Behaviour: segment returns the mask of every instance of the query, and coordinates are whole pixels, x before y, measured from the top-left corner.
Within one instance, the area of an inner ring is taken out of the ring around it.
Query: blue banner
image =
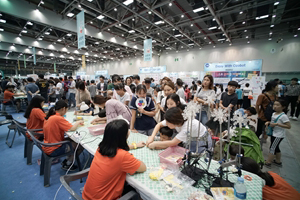
[[[262,65],[262,60],[260,59],[258,60],[241,61],[231,62],[213,63],[205,63],[204,66],[204,71],[208,72],[211,71],[221,72],[222,71],[261,71]]]
[[[34,65],[36,65],[36,50],[34,46],[32,49],[33,55]]]
[[[84,15],[84,11],[82,11],[76,16],[77,22],[77,33],[78,45],[78,49],[82,49],[80,48],[85,47],[85,24]]]
[[[152,39],[147,39],[145,40],[144,41],[144,61],[152,61]]]

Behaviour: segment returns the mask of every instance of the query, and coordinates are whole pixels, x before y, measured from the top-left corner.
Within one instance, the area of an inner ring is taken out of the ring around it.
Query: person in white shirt
[[[246,83],[244,88],[243,91],[243,108],[246,109],[250,107],[251,107],[251,99],[249,99],[249,95],[252,95],[253,91],[252,93],[252,89],[253,88],[249,87],[251,85],[248,83]]]
[[[63,87],[61,82],[62,80],[62,78],[60,78],[58,83],[56,85],[56,90],[55,91],[57,100],[60,100],[62,96],[63,92]]]
[[[176,92],[174,83],[171,81],[169,81],[165,83],[164,88],[164,98],[161,100],[160,105],[161,106],[163,110],[162,110],[164,113],[164,109],[167,97],[168,96],[171,94],[175,93]],[[180,98],[180,100],[181,104],[185,105],[186,103],[184,99]]]
[[[176,93],[179,97],[185,100],[185,95],[183,87],[183,82],[179,77],[176,82],[176,84],[178,88],[177,92]]]
[[[191,136],[196,137],[203,139],[203,141],[199,141],[199,143],[193,142],[191,144],[191,148],[190,148],[192,152],[196,152],[197,147],[198,145],[198,151],[199,153],[203,152],[206,148],[202,146],[208,145],[208,148],[211,148],[212,144],[211,136],[207,132],[207,130],[205,126],[194,118],[188,128],[188,121],[184,120],[181,109],[177,107],[174,107],[167,110],[165,116],[165,120],[157,124],[154,129],[152,135],[148,137],[146,144],[150,149],[164,149],[173,146],[175,146],[182,142],[184,143],[188,142],[188,131],[190,131],[190,127],[193,126]],[[175,129],[178,133],[172,140],[166,141],[153,141],[160,128],[164,127],[167,126],[171,129]],[[200,128],[200,131],[197,129]]]
[[[75,97],[76,91],[76,84],[72,76],[70,76],[69,79],[70,84],[68,85],[69,89],[69,100],[68,98],[69,104],[69,108],[70,108],[72,103],[73,103],[73,107],[77,106],[76,105],[76,101]]]
[[[136,87],[137,86],[143,83],[140,82],[140,76],[138,75],[134,75],[132,79],[133,79],[133,83]]]
[[[288,117],[285,113],[287,112],[287,104],[284,100],[280,99],[279,100],[275,100],[273,107],[275,111],[272,115],[272,117],[271,121],[265,123],[266,126],[270,126],[273,130],[271,138],[270,153],[269,153],[267,161],[265,162],[265,166],[271,169],[271,165],[274,164],[278,166],[282,166],[281,157],[281,152],[279,148],[281,141],[285,138],[285,134],[286,130],[284,129],[290,129],[291,125]]]
[[[116,97],[117,100],[128,106],[129,106],[129,103],[131,99],[130,100],[130,95],[129,95],[124,88],[124,84],[122,83],[116,83],[118,84],[114,85],[114,88],[117,94]]]
[[[145,84],[147,91],[147,93],[151,94],[151,98],[154,94],[154,90],[151,86],[150,88],[151,83],[151,79],[149,78],[145,78]]]
[[[117,84],[121,83],[121,79],[119,75],[113,75],[112,80],[114,86]],[[132,98],[133,94],[129,86],[125,85],[124,88],[126,91],[130,96],[130,101]],[[113,99],[117,99],[117,95],[118,95],[115,89],[114,88],[113,95]]]

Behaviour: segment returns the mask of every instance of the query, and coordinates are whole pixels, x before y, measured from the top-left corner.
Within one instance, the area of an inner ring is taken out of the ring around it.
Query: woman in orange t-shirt
[[[300,198],[300,193],[288,183],[281,177],[277,174],[273,172],[263,172],[260,170],[260,166],[252,159],[250,158],[246,158],[242,160],[243,170],[245,170],[255,174],[259,176],[265,181],[265,185],[263,188],[263,199],[266,200],[299,200]]]
[[[132,174],[136,172],[142,172],[146,171],[146,167],[143,162],[135,158],[132,154],[128,152],[130,148],[131,149],[135,149],[139,147],[144,147],[145,143],[141,142],[137,144],[133,143],[132,145],[127,145],[127,139],[130,133],[129,130],[129,124],[125,120],[119,119],[120,120],[115,120],[107,124],[104,132],[104,136],[102,142],[100,142],[99,147],[94,156],[86,183],[84,187],[83,196],[82,194],[84,200],[111,200],[118,199],[122,194],[127,173]]]
[[[68,109],[68,105],[64,100],[60,100],[56,102],[55,106],[50,109],[46,117],[46,121],[45,121],[43,130],[44,134],[44,143],[55,143],[60,142],[65,140],[64,135],[65,131],[75,131],[79,125],[84,123],[82,120],[78,121],[73,125],[70,123],[63,117],[66,113]],[[70,151],[69,145],[65,144],[59,145],[49,147],[44,146],[43,149],[45,153],[51,156],[58,156]],[[67,157],[62,163],[62,169],[65,170],[74,171],[78,166],[72,165],[73,159],[73,155]],[[79,155],[83,150],[82,146],[80,144],[76,152]],[[70,140],[73,148],[74,150],[78,144]]]
[[[24,115],[25,119],[26,117],[27,119],[26,125],[27,129],[42,129],[43,127],[46,115],[43,110],[42,108],[44,104],[45,99],[41,96],[37,95],[35,96],[34,96],[30,102],[29,106],[28,106]],[[42,140],[43,140],[43,137],[41,136],[36,136],[37,139]],[[30,137],[28,133],[27,132],[26,135],[29,139]]]

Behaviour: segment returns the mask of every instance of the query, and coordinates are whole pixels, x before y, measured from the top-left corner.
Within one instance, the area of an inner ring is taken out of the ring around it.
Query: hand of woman
[[[146,144],[142,141],[140,142],[139,142],[135,145],[137,145],[137,148],[141,148],[145,146]]]
[[[131,132],[135,133],[139,133],[138,132],[136,129],[132,129]]]
[[[139,107],[138,109],[138,113],[139,111],[142,115],[144,111],[144,109]]]
[[[278,125],[277,123],[270,123],[270,126],[273,127],[274,127]]]
[[[149,147],[147,148],[154,149],[155,149],[156,145],[155,146],[155,142],[153,142],[147,146]]]
[[[146,141],[147,148],[154,140],[154,138],[150,136],[149,135],[147,142]]]

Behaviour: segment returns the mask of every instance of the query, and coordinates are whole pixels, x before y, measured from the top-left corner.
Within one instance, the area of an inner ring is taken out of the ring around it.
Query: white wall
[[[218,45],[214,49],[212,45],[206,46],[200,50],[197,48],[188,52],[186,50],[177,52],[163,53],[160,57],[156,56],[153,57],[152,62],[144,62],[142,57],[125,59],[121,61],[114,62],[110,62],[103,64],[94,64],[87,66],[87,70],[80,69],[77,71],[86,71],[88,75],[93,75],[96,70],[108,69],[109,74],[118,74],[122,75],[129,74],[139,74],[139,67],[149,67],[161,65],[167,65],[167,72],[192,71],[203,71],[205,62],[215,62],[238,61],[257,59],[262,59],[263,63],[262,72],[293,72],[297,71],[300,72],[300,38],[293,38],[291,39],[285,39],[281,42],[277,44],[275,40],[269,41],[265,41],[261,40],[247,44],[242,45],[234,44],[230,47],[228,44]],[[275,49],[275,53],[271,53],[271,49]],[[175,61],[175,58],[179,58],[179,61]]]

